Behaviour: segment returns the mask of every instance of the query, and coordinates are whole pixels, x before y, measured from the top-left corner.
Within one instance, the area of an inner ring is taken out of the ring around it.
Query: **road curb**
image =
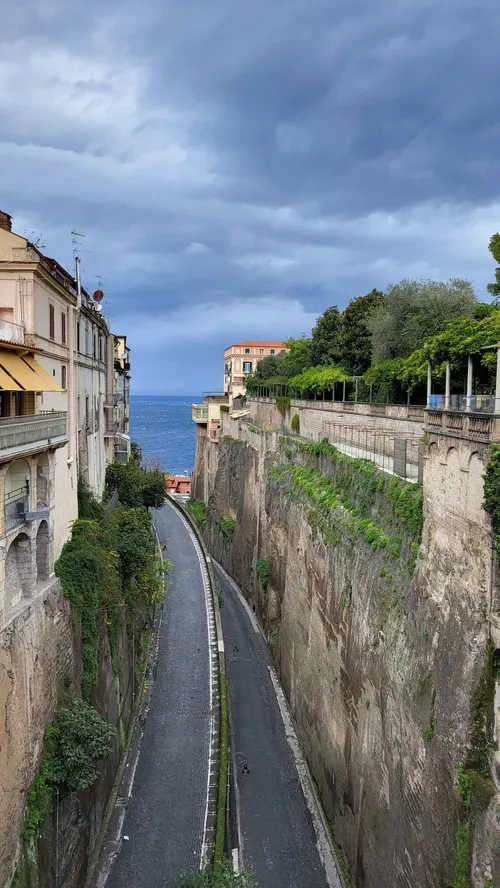
[[[226,847],[227,827],[228,780],[229,776],[228,763],[229,729],[225,653],[222,625],[217,587],[211,558],[199,528],[185,507],[177,502],[172,496],[167,495],[168,501],[184,518],[190,526],[198,542],[204,558],[207,570],[213,605],[215,621],[218,657],[220,702],[219,749],[219,770],[216,827],[215,835],[214,864],[215,870],[219,867],[223,859]]]

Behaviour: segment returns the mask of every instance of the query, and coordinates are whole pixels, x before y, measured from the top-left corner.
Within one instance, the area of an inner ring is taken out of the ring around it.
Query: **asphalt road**
[[[175,562],[170,578],[172,584],[165,601],[159,651],[158,668],[132,793],[125,818],[122,834],[129,839],[123,841],[107,882],[107,888],[157,888],[176,885],[181,871],[200,867],[206,809],[210,736],[209,647],[205,595],[201,570],[193,543],[178,513],[169,504],[154,514],[160,543],[167,545],[163,555]]]
[[[224,600],[221,612],[224,634],[233,748],[235,755],[243,865],[253,873],[260,888],[327,888],[327,882],[316,844],[316,836],[287,739],[273,684],[269,674],[270,655],[261,633],[256,632],[238,595],[219,569],[214,565]],[[245,763],[250,773],[244,773]]]

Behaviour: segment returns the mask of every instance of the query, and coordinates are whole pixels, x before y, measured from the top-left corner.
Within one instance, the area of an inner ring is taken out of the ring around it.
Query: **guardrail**
[[[486,414],[449,411],[427,409],[425,413],[425,431],[439,433],[459,437],[470,438],[482,441],[491,441],[496,425],[495,418]]]

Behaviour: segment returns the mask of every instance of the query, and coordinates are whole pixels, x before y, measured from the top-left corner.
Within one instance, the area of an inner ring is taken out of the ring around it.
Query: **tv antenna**
[[[76,239],[85,237],[85,235],[77,232],[76,230],[72,230],[71,233],[72,237],[73,253],[73,259],[77,259],[77,247],[80,246],[80,242]]]
[[[100,275],[95,275],[94,277],[97,279],[98,283],[98,288],[101,288],[101,282],[107,279],[104,278]]]

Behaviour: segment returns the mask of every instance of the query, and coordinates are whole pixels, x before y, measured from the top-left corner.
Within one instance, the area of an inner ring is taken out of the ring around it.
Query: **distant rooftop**
[[[284,342],[280,341],[254,340],[248,340],[235,343],[227,347],[228,348],[237,346],[252,347],[277,347],[286,348],[286,344]]]

